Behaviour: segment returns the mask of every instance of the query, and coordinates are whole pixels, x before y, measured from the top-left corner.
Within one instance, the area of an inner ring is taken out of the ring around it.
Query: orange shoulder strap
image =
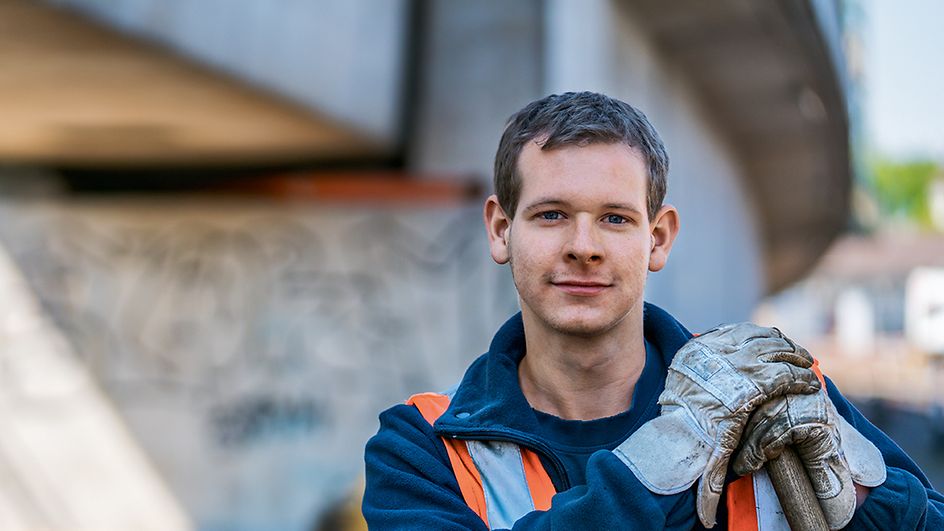
[[[481,478],[465,443],[461,440],[442,438],[451,464],[465,502],[483,521],[488,527],[487,510],[484,491]],[[421,393],[412,396],[405,404],[414,405],[431,425],[445,412],[451,400],[448,396],[436,393]]]
[[[741,477],[727,485],[726,503],[728,514],[728,531],[758,531],[758,523],[757,512],[752,473]]]
[[[521,448],[521,455],[526,479],[535,510],[548,511],[551,506],[551,500],[556,493],[556,490],[547,472],[536,453],[526,448]]]
[[[820,382],[822,387],[822,392],[826,394],[826,385],[824,376],[820,368],[818,359],[814,358],[813,364],[810,369],[813,370]]]

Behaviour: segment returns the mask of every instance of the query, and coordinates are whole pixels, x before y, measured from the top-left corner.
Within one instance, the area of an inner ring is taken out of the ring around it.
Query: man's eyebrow
[[[541,198],[530,204],[523,209],[526,211],[531,211],[542,207],[553,206],[565,206],[568,204],[565,200],[549,197],[547,198]],[[606,210],[619,210],[631,212],[637,215],[641,215],[641,211],[635,207],[629,204],[619,203],[609,203],[602,206]]]
[[[530,204],[524,209],[527,211],[546,206],[555,206],[566,205],[566,202],[562,200],[554,198],[541,198]]]
[[[623,210],[635,213],[636,214],[642,214],[637,208],[633,206],[628,204],[616,203],[604,204],[604,208],[608,210]]]

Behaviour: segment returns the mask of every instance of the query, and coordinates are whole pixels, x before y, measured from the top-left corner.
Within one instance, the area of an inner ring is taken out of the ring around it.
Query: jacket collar
[[[439,435],[474,436],[504,436],[515,439],[528,439],[538,432],[538,422],[520,388],[517,367],[525,352],[525,341],[523,324],[520,312],[508,320],[499,330],[493,339],[488,352],[481,356],[472,363],[455,392],[447,410],[437,421],[433,427]],[[655,346],[664,358],[665,366],[669,365],[676,351],[692,337],[691,333],[669,314],[655,305],[644,303],[644,337]]]

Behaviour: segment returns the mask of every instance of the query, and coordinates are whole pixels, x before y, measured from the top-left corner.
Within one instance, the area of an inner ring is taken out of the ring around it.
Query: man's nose
[[[567,245],[566,254],[568,259],[574,261],[586,264],[600,262],[605,257],[603,246],[600,240],[599,228],[595,226],[592,220],[578,220],[573,225],[573,229]]]

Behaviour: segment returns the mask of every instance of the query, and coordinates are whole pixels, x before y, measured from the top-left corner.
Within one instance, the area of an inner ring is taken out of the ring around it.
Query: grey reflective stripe
[[[758,527],[758,531],[791,531],[766,469],[762,469],[752,474],[752,479],[754,492]]]
[[[507,442],[466,440],[467,447],[481,477],[486,503],[489,528],[511,528],[515,521],[534,509],[521,455],[518,445]]]

